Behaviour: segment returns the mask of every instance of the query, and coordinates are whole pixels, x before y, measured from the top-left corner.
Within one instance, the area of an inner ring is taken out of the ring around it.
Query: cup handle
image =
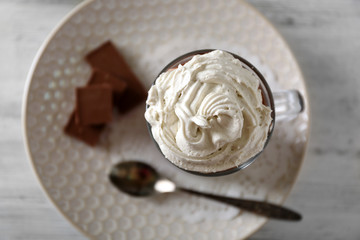
[[[285,90],[281,91],[273,92],[273,96],[275,108],[276,120],[289,120],[294,118],[300,114],[303,110],[304,112],[304,101],[303,97],[299,91],[297,90]]]

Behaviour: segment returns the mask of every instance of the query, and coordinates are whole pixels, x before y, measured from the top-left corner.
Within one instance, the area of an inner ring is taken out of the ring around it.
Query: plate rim
[[[27,116],[26,112],[28,107],[28,102],[30,86],[34,76],[34,73],[44,52],[57,33],[68,21],[72,17],[88,5],[99,0],[85,0],[78,4],[66,14],[61,19],[44,39],[36,53],[33,59],[26,77],[22,100],[21,117],[22,133],[26,155],[30,166],[42,190],[46,197],[64,218],[74,227],[87,238],[92,239],[92,236],[73,222],[54,201],[50,195],[47,189],[44,185],[36,168],[30,149],[26,123],[27,121]],[[298,71],[300,79],[304,87],[302,92],[306,103],[305,111],[308,117],[307,122],[307,129],[305,134],[306,140],[304,143],[304,149],[301,154],[301,161],[289,188],[287,192],[285,192],[283,198],[279,204],[282,206],[292,191],[298,179],[306,157],[308,153],[308,148],[311,129],[311,110],[307,84],[302,71],[296,58],[291,48],[283,36],[270,20],[250,3],[244,0],[238,0],[238,2],[242,3],[264,21],[275,33],[284,45],[293,61],[295,69]],[[246,235],[244,239],[246,239],[250,237],[260,230],[269,220],[267,217],[265,220]]]
[[[92,236],[91,236],[72,221],[55,202],[50,195],[48,191],[40,177],[35,165],[30,149],[26,123],[27,121],[27,116],[26,112],[28,108],[28,104],[29,92],[31,83],[34,76],[34,73],[44,52],[56,34],[67,22],[71,17],[75,15],[86,6],[97,0],[85,0],[78,4],[66,14],[61,19],[44,39],[36,53],[33,59],[26,77],[25,84],[22,101],[21,118],[22,132],[24,144],[26,155],[29,161],[28,162],[39,184],[42,191],[46,197],[62,216],[73,226],[81,233],[87,238],[92,239]]]

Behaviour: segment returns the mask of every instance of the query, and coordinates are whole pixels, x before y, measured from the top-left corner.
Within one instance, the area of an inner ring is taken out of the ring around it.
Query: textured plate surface
[[[93,239],[240,239],[247,237],[263,225],[266,219],[226,206],[183,194],[143,199],[134,199],[116,191],[110,184],[107,177],[111,165],[122,160],[135,159],[147,161],[181,185],[232,196],[253,198],[280,203],[284,201],[294,183],[304,157],[308,137],[309,113],[308,109],[295,119],[285,122],[277,122],[272,139],[262,155],[247,169],[225,177],[209,178],[190,175],[179,170],[163,159],[149,137],[143,116],[145,106],[141,106],[126,115],[117,116],[104,133],[99,146],[92,148],[64,135],[62,130],[74,106],[74,88],[86,84],[91,70],[83,59],[84,55],[108,39],[114,42],[144,84],[148,88],[160,70],[169,62],[180,55],[196,49],[215,48],[231,51],[248,59],[263,73],[273,90],[286,89],[297,89],[304,95],[306,107],[308,102],[304,81],[295,60],[283,39],[263,17],[247,4],[238,0],[199,0],[191,2],[180,0],[140,0],[102,1],[98,0],[84,3],[68,16],[47,40],[35,61],[29,76],[24,107],[24,126],[28,153],[38,177],[46,192],[57,208],[79,229]]]

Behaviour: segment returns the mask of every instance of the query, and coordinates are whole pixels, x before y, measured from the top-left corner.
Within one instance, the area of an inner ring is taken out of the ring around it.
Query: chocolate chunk
[[[97,69],[94,69],[90,78],[88,85],[108,84],[109,85],[110,85],[113,90],[115,94],[122,94],[125,89],[127,85],[128,84],[124,81],[110,74]]]
[[[88,54],[86,57],[87,62],[94,68],[102,70],[103,72],[107,72],[123,80],[127,83],[127,87],[121,96],[119,96],[116,104],[120,112],[126,112],[130,110],[137,105],[142,102],[146,99],[147,93],[138,79],[124,59],[117,50],[115,46],[109,41],[107,41],[102,45]]]
[[[104,124],[110,122],[112,119],[112,88],[107,84],[100,84],[78,88],[76,90],[76,121],[81,125],[91,125]]]
[[[68,122],[64,129],[64,132],[70,136],[71,136],[80,140],[91,146],[95,146],[98,142],[100,138],[101,134],[105,127],[105,125],[91,126],[84,126],[76,123],[75,116],[75,112],[73,112],[70,117]]]

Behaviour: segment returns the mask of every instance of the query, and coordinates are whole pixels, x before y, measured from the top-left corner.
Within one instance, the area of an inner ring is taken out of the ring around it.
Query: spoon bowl
[[[152,195],[156,192],[155,185],[158,180],[160,176],[154,168],[149,165],[142,162],[133,161],[129,161],[116,164],[110,171],[109,178],[113,185],[117,187],[120,190],[128,194],[134,196],[141,197]]]

